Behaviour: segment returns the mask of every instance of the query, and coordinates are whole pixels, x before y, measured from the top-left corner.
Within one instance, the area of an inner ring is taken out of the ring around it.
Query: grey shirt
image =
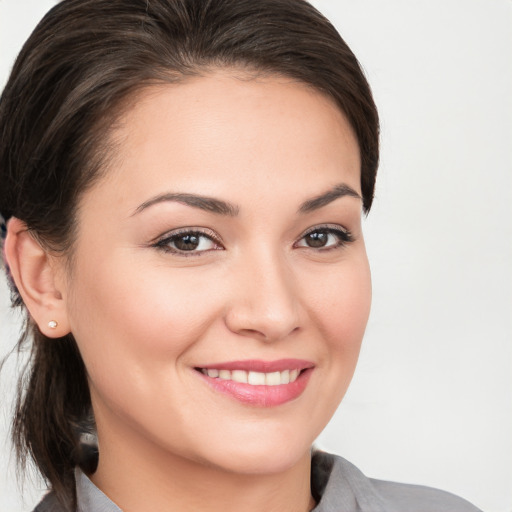
[[[422,486],[397,483],[367,478],[353,465],[341,457],[318,451],[313,454],[312,463],[311,488],[313,496],[318,504],[312,512],[482,512],[463,499],[446,492]],[[120,508],[98,489],[84,473],[77,469],[75,473],[78,508],[78,512],[123,512]],[[50,492],[33,512],[65,512],[55,499],[54,495]]]

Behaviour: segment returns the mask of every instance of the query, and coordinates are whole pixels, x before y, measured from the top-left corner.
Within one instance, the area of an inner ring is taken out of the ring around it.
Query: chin
[[[241,475],[266,475],[284,473],[290,470],[298,464],[306,455],[309,456],[311,446],[299,454],[290,452],[274,451],[271,453],[261,452],[253,454],[241,456],[238,458],[230,457],[229,461],[222,461],[222,468],[226,471]]]
[[[208,464],[222,468],[226,471],[239,474],[254,475],[272,474],[286,472],[298,464],[305,457],[309,457],[312,441],[301,439],[296,434],[285,439],[273,440],[268,438],[264,439],[264,434],[250,442],[242,441],[235,441],[227,446],[219,443],[213,453],[209,453],[203,460]]]

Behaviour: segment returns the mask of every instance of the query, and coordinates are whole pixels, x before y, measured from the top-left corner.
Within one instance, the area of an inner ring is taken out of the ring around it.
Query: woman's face
[[[241,473],[276,472],[293,466],[308,450],[337,407],[353,375],[369,311],[371,294],[370,275],[361,228],[360,167],[358,144],[347,120],[327,97],[301,84],[281,77],[252,79],[219,72],[177,85],[164,85],[144,90],[113,134],[118,147],[108,175],[84,194],[78,209],[78,233],[72,270],[63,281],[69,321],[87,369],[100,443],[101,461],[143,458],[151,451],[158,457],[178,458]]]

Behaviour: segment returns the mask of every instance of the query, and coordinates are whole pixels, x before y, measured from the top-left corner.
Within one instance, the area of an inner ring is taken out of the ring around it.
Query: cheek
[[[149,372],[168,372],[169,361],[175,361],[201,337],[218,315],[214,292],[206,287],[198,272],[175,272],[162,266],[148,265],[136,265],[128,258],[112,257],[111,262],[102,260],[101,265],[81,265],[79,274],[73,278],[73,296],[70,309],[71,325],[91,380],[95,383],[113,382],[117,377],[122,383],[129,371],[131,379],[141,378],[139,386],[148,386],[151,380],[147,379],[145,385],[142,377]]]
[[[316,314],[320,317],[319,322],[323,329],[325,338],[328,342],[329,350],[338,353],[358,353],[367,323],[371,304],[371,277],[369,267],[366,258],[360,258],[356,264],[341,268],[339,272],[334,272],[323,281],[323,286],[317,291],[316,304]]]
[[[320,375],[324,384],[321,393],[323,400],[319,402],[317,414],[323,419],[323,426],[327,423],[343,398],[351,382],[357,363],[363,338],[369,315],[371,303],[371,278],[369,266],[365,254],[355,259],[352,264],[341,265],[337,272],[332,272],[330,277],[323,281],[322,290],[317,290],[315,314],[317,319],[317,324],[322,330],[321,334],[324,341],[321,362]]]
[[[316,275],[315,286],[311,287],[311,305],[310,316],[320,332],[321,343],[317,344],[320,349],[319,362],[316,382],[315,405],[306,420],[317,436],[331,418],[344,396],[349,386],[356,367],[361,345],[371,306],[371,276],[367,260],[364,254],[350,262],[342,262],[336,270],[331,269],[323,275]]]

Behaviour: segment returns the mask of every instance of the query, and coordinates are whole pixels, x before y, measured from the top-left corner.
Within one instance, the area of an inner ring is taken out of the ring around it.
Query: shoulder
[[[479,509],[464,499],[451,493],[430,487],[370,479],[370,483],[376,491],[382,498],[385,504],[395,512],[481,512]]]
[[[319,512],[334,512],[342,503],[345,509],[364,512],[482,512],[465,500],[450,493],[429,487],[398,483],[368,478],[355,466],[341,457],[317,451],[313,456],[312,483],[317,486],[320,504],[318,508]]]
[[[60,503],[52,492],[51,492],[46,495],[33,511],[34,512],[67,512]]]

